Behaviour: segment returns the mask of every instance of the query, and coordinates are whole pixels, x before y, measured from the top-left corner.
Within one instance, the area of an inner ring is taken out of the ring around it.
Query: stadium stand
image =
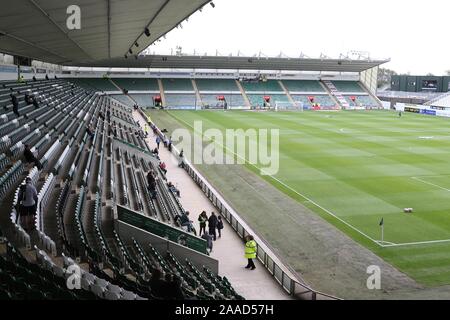
[[[118,89],[106,78],[71,78],[69,79],[65,79],[72,82],[86,89],[94,90],[99,91],[118,91]]]
[[[240,88],[238,88],[235,80],[227,79],[197,79],[196,82],[198,89],[200,93],[208,92],[219,93],[223,93],[238,92]]]
[[[123,89],[127,89],[129,91],[159,91],[159,88],[158,83],[156,79],[144,78],[112,78],[111,80]]]
[[[244,89],[247,93],[262,92],[283,92],[282,88],[276,80],[268,80],[266,81],[242,81],[241,83]]]
[[[320,85],[319,81],[311,80],[283,80],[282,82],[287,90],[291,93],[308,93],[325,92],[324,88]]]
[[[270,101],[273,105],[277,102],[289,102],[289,100],[287,96],[283,94],[267,95],[247,94],[249,95],[247,95],[252,106],[262,106],[264,103],[264,97],[266,96],[270,96]]]
[[[332,81],[332,82],[338,91],[345,93],[346,92],[365,92],[364,90],[357,81]]]
[[[154,94],[130,94],[130,97],[140,106],[145,108],[152,107],[154,106],[153,95]]]
[[[9,208],[10,216],[0,218],[0,238],[6,237],[6,244],[0,244],[0,297],[7,299],[107,299],[111,300],[176,299],[180,296],[163,295],[152,289],[152,275],[155,270],[162,270],[164,274],[180,278],[179,284],[184,298],[201,299],[243,299],[233,289],[227,280],[206,270],[200,270],[189,260],[177,262],[175,255],[169,252],[160,252],[148,245],[143,246],[135,239],[132,244],[124,242],[114,228],[112,221],[112,206],[104,203],[117,203],[184,231],[175,218],[185,212],[176,195],[169,188],[162,172],[157,170],[159,161],[143,139],[143,133],[132,117],[129,108],[104,95],[86,88],[97,86],[97,91],[107,88],[105,79],[72,80],[45,80],[20,84],[10,81],[0,82],[0,96],[2,102],[0,136],[0,192],[2,207]],[[30,177],[38,192],[38,203],[33,229],[21,225],[18,191],[25,177]],[[38,107],[21,103],[19,107],[19,117],[10,111],[12,107],[8,99],[10,92],[14,92],[20,100],[29,88],[40,102]],[[152,198],[148,191],[145,175],[152,168],[158,177],[156,197]],[[67,290],[67,281],[75,268],[81,271],[81,290]],[[27,163],[21,156],[27,143],[43,168]],[[31,249],[34,254],[21,254],[21,248]]]
[[[194,87],[193,89],[192,83],[190,79],[162,79],[162,81],[165,93],[174,91],[179,92],[194,92]]]
[[[378,104],[371,96],[367,95],[359,95],[357,96],[345,96],[345,98],[349,104],[350,106],[354,106],[373,107],[378,107]],[[352,97],[356,98],[355,99],[355,101],[353,101]]]
[[[216,94],[201,94],[201,98],[203,107],[207,108],[210,107],[223,107],[223,103],[218,100],[218,95],[219,95],[223,96],[227,104],[227,106],[234,107],[238,107],[245,106],[245,102],[243,97],[240,93],[238,94],[229,94],[220,93]]]
[[[194,94],[183,94],[167,93],[165,94],[166,100],[166,107],[188,107],[199,106],[201,101],[197,101],[196,95]]]

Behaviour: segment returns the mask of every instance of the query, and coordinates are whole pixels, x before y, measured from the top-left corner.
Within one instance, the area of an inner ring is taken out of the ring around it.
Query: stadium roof
[[[123,57],[85,64],[79,64],[76,66],[103,67],[130,68],[170,68],[203,69],[234,69],[251,70],[316,71],[357,72],[361,72],[388,62],[390,60],[375,60],[325,59],[297,58],[285,58],[222,56],[218,56],[160,55],[149,55],[145,56],[140,56],[136,59],[126,59]]]
[[[12,1],[0,0],[0,52],[27,57],[37,60],[58,64],[68,65],[90,64],[94,62],[124,56],[130,48],[135,53],[142,51],[155,41],[172,29],[211,0],[112,0],[16,0]],[[68,30],[66,23],[69,16],[67,12],[68,7],[74,4],[79,5],[81,13],[81,30]],[[147,26],[152,36],[147,37],[144,33]],[[139,47],[133,46],[137,40]]]

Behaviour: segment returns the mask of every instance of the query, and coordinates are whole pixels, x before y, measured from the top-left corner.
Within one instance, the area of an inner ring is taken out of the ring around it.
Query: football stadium
[[[449,159],[450,76],[418,75],[391,75],[382,89],[380,85],[381,72],[392,59],[375,59],[362,51],[333,58],[324,54],[314,58],[302,54],[296,57],[256,55],[186,54],[180,48],[167,54],[149,50],[196,15],[220,9],[220,1],[198,0],[60,1],[20,0],[13,3],[0,2],[0,260],[0,300],[230,300],[347,300],[450,299],[450,182]]]

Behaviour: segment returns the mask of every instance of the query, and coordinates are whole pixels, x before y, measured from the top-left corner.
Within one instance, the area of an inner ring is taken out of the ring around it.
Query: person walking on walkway
[[[206,211],[202,211],[198,218],[199,223],[200,227],[199,235],[202,236],[202,234],[206,234],[206,224],[208,220],[207,214]]]
[[[248,259],[248,263],[246,267],[245,268],[247,269],[254,270],[256,267],[252,259],[256,259],[257,255],[257,245],[252,235],[247,235],[245,238],[245,258]]]
[[[211,215],[208,220],[209,233],[213,238],[214,241],[216,241],[216,232],[217,224],[218,222],[217,217],[213,211],[211,214]]]
[[[160,145],[161,141],[160,137],[158,135],[156,139],[157,149],[159,150]]]
[[[224,227],[222,219],[222,216],[219,215],[218,218],[217,227],[218,233],[218,237],[221,238],[221,231]]]

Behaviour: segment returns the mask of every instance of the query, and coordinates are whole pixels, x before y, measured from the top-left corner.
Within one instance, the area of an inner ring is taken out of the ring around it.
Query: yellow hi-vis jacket
[[[255,259],[257,255],[257,245],[255,241],[253,240],[249,241],[245,244],[245,258],[250,259]]]
[[[153,122],[151,120],[151,117],[149,116],[147,116],[147,122],[149,123]]]

